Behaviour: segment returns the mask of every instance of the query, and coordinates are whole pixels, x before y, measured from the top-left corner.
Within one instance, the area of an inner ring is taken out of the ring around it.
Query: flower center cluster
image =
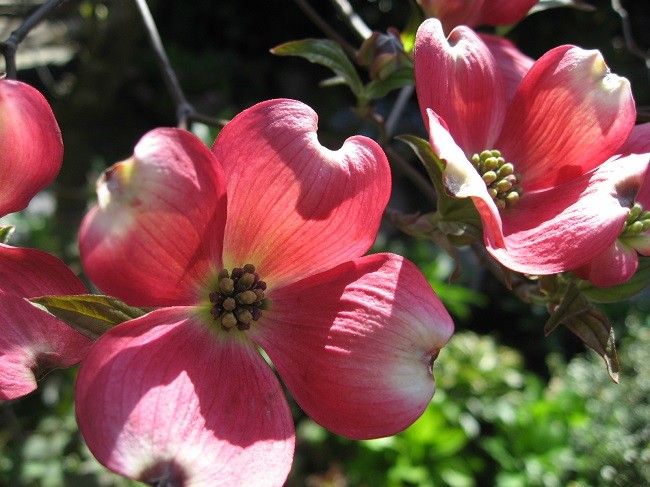
[[[622,237],[635,236],[650,229],[650,211],[645,211],[640,203],[634,203],[630,210],[624,225],[623,231],[621,235]]]
[[[226,268],[218,274],[218,279],[216,289],[209,293],[209,298],[212,305],[210,312],[216,323],[220,325],[223,330],[229,331],[235,327],[240,330],[249,329],[253,321],[257,321],[261,316],[266,303],[265,297],[266,283],[260,279],[253,265],[248,264],[240,268],[234,268],[230,274]]]
[[[521,186],[521,176],[515,173],[514,165],[506,161],[498,150],[485,150],[478,154],[474,154],[471,159],[473,164],[481,176],[487,187],[488,192],[495,202],[496,206],[500,209],[511,208],[515,206],[519,200],[522,193]]]

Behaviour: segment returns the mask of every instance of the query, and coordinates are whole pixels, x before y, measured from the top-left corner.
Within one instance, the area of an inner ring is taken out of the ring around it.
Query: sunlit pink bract
[[[36,376],[51,368],[68,366],[80,361],[91,342],[63,323],[31,305],[26,299],[49,294],[78,294],[84,292],[84,287],[72,272],[59,259],[34,249],[22,249],[0,244],[0,308],[3,314],[0,318],[0,401],[16,399],[36,389]],[[37,90],[19,81],[0,79],[0,189],[0,216],[25,208],[33,196],[53,180],[61,165],[63,149],[59,128],[47,102]]]
[[[575,270],[577,275],[599,287],[606,287],[623,284],[631,278],[637,270],[639,265],[639,255],[650,256],[650,228],[636,234],[630,235],[622,234],[603,252],[597,256],[590,262]],[[624,145],[619,151],[619,157],[634,160],[643,167],[650,159],[650,123],[645,123],[634,127],[630,136]],[[632,185],[619,187],[621,197],[627,198],[630,204],[636,203],[640,204],[644,212],[650,210],[650,170],[648,166],[643,174]]]
[[[275,375],[258,352],[261,346],[300,406],[321,425],[350,438],[370,438],[394,434],[412,423],[424,410],[434,391],[431,363],[452,332],[453,322],[419,271],[409,261],[392,254],[363,255],[373,243],[390,191],[390,171],[384,154],[375,142],[360,136],[349,138],[337,152],[322,147],[317,138],[317,116],[309,107],[290,99],[262,102],[236,116],[221,132],[210,152],[195,136],[177,129],[157,129],[145,135],[136,146],[133,157],[109,168],[98,184],[99,204],[85,217],[80,234],[81,259],[88,274],[101,289],[136,305],[159,307],[156,311],[121,325],[106,333],[94,346],[79,370],[76,406],[80,428],[91,450],[104,465],[120,474],[147,482],[171,482],[175,485],[282,485],[289,471],[296,437],[289,408]],[[210,313],[220,270],[239,268],[250,263],[266,285],[267,305],[249,328],[224,330]]]
[[[445,185],[454,196],[472,198],[481,216],[485,246],[489,252],[504,265],[516,271],[537,275],[558,273],[585,265],[606,250],[621,232],[632,202],[629,195],[637,192],[648,161],[641,157],[620,157],[619,150],[630,134],[635,121],[635,109],[628,81],[611,73],[598,51],[588,51],[572,46],[560,46],[548,52],[530,67],[512,95],[495,59],[483,41],[469,28],[457,27],[446,37],[439,21],[430,18],[420,26],[416,38],[415,65],[418,99],[434,153],[445,163]],[[518,204],[502,209],[497,207],[482,177],[469,160],[473,154],[497,148],[519,176],[522,192]]]

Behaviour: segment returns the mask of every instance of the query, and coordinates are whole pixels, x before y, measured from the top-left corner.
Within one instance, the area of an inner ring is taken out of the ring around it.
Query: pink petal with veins
[[[194,135],[178,129],[163,128],[151,131],[142,138],[135,148],[132,158],[114,165],[106,171],[97,186],[99,203],[87,214],[82,223],[79,240],[81,257],[86,273],[103,292],[119,297],[134,306],[155,306],[194,303],[196,296],[197,288],[209,270],[220,270],[223,232],[226,216],[226,190],[223,172],[207,147]]]
[[[538,0],[484,0],[480,17],[478,21],[478,25],[507,25],[516,23],[525,17],[529,10],[536,4]]]
[[[294,449],[294,431],[291,414],[277,379],[251,343],[243,339],[219,338],[192,317],[193,308],[165,308],[117,326],[100,338],[82,364],[77,382],[76,409],[79,427],[91,451],[106,467],[120,474],[149,484],[196,486],[281,486],[289,473]]]
[[[63,156],[63,146],[58,125],[47,101],[37,90],[22,82],[0,78],[0,189],[0,216],[25,208],[35,194],[53,181],[60,168]]]
[[[482,8],[485,0],[417,0],[427,16],[434,17],[440,20],[446,32],[450,31],[455,27],[459,25],[464,25],[473,26],[478,24],[480,17]]]
[[[279,286],[322,271],[364,254],[373,243],[390,194],[391,182],[389,166],[383,151],[374,141],[360,136],[350,137],[337,152],[323,147],[317,139],[317,115],[307,106],[294,100],[272,100],[252,106],[234,118],[220,133],[212,150],[225,171],[228,187],[228,216],[224,240],[224,265],[229,268],[250,263],[256,266],[261,277],[272,286]]]
[[[647,154],[650,158],[650,123],[645,123],[634,126],[629,136],[624,144],[617,152],[623,155],[634,154]]]
[[[524,192],[554,187],[574,178],[578,178],[611,157],[627,138],[634,124],[636,113],[629,82],[625,79],[612,74],[598,51],[587,51],[573,46],[560,46],[546,53],[532,67],[522,81],[508,109],[502,131],[496,146],[507,160],[515,165],[516,171],[522,174]]]
[[[598,287],[607,287],[622,284],[629,280],[636,271],[638,267],[638,258],[637,251],[624,243],[617,239],[613,244],[589,263],[573,271],[582,279],[588,280],[594,285]]]
[[[507,102],[510,102],[520,83],[523,78],[535,62],[532,58],[524,54],[509,40],[498,36],[482,33],[478,35],[487,46],[494,57],[504,81]]]
[[[272,292],[270,298],[272,304],[258,326],[251,328],[250,335],[268,354],[300,406],[316,421],[334,432],[353,438],[371,438],[395,434],[408,426],[419,417],[429,402],[434,391],[431,363],[453,332],[452,320],[420,272],[413,264],[394,254],[376,254],[357,259]]]
[[[32,305],[25,298],[54,294],[65,295],[85,293],[85,288],[76,276],[57,258],[37,250],[12,247],[0,244],[0,307],[2,314],[0,321],[0,400],[16,399],[36,389],[35,373],[39,375],[53,368],[70,366],[80,361],[89,349],[91,342],[64,323]]]
[[[620,234],[631,204],[648,166],[648,161],[639,155],[611,160],[591,172],[553,188],[524,194],[516,207],[502,211],[504,245],[498,245],[489,233],[484,233],[486,247],[501,263],[513,270],[530,274],[552,274],[577,268],[591,261],[610,247]]]
[[[494,57],[488,48],[472,30],[466,27],[455,28],[446,39],[440,22],[435,19],[428,19],[419,28],[416,36],[415,53],[415,74],[418,99],[425,126],[427,122],[426,110],[431,109],[444,119],[457,144],[469,155],[492,147],[501,129],[506,107],[506,101],[503,80]]]

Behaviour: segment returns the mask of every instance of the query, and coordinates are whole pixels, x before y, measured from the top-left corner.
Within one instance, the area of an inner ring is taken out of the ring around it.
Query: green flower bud
[[[643,231],[643,223],[639,221],[635,221],[635,222],[629,225],[626,231],[630,234],[637,234]]]
[[[482,175],[482,177],[483,181],[488,185],[497,180],[497,174],[493,171],[489,171]]]
[[[496,184],[496,188],[499,193],[504,193],[510,190],[513,186],[511,182],[506,180],[501,180]]]
[[[630,223],[635,221],[641,214],[643,211],[642,206],[638,203],[633,203],[635,204],[631,207],[627,217],[626,221]]]
[[[516,205],[520,198],[519,192],[515,191],[510,191],[506,196],[505,200],[508,208],[509,207],[510,208]]]
[[[485,169],[489,171],[497,168],[498,166],[498,162],[497,158],[493,157],[489,157],[484,161],[484,165]]]
[[[500,179],[501,178],[511,175],[514,173],[514,168],[513,164],[509,163],[504,163],[499,169],[497,173]]]

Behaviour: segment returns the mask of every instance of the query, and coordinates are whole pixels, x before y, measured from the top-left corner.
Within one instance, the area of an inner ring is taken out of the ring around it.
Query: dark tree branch
[[[385,122],[385,128],[386,134],[389,138],[393,135],[395,128],[415,89],[414,85],[408,85],[401,89],[393,106]]]
[[[188,115],[195,110],[188,101],[181,87],[175,72],[172,67],[163,45],[156,25],[146,0],[135,0],[137,6],[142,18],[153,50],[164,81],[168,91],[174,102],[176,109],[176,114],[179,125],[186,126]]]
[[[334,29],[330,26],[306,0],[293,0],[305,14],[323,33],[336,42],[345,50],[348,55],[354,59],[356,55],[356,49],[349,43]]]
[[[16,52],[18,47],[28,34],[54,10],[68,0],[48,0],[27,17],[21,26],[12,32],[8,39],[0,44],[0,51],[4,57],[5,61],[5,65],[6,77],[10,79],[16,79],[17,72],[16,65]]]
[[[199,113],[188,100],[180,84],[162,43],[157,27],[147,3],[146,0],[135,0],[137,6],[142,18],[161,73],[168,91],[173,100],[176,110],[176,114],[178,126],[185,129],[188,129],[188,124],[194,121],[213,126],[223,126],[227,122],[222,120]]]
[[[410,180],[426,199],[430,203],[436,204],[436,198],[435,191],[431,183],[416,169],[406,160],[395,149],[389,145],[385,145],[383,148],[390,158],[394,168],[400,173]]]
[[[612,9],[620,16],[623,29],[623,34],[627,49],[636,56],[646,61],[646,66],[650,67],[650,52],[643,51],[636,42],[633,35],[630,17],[627,11],[619,0],[611,0]]]

